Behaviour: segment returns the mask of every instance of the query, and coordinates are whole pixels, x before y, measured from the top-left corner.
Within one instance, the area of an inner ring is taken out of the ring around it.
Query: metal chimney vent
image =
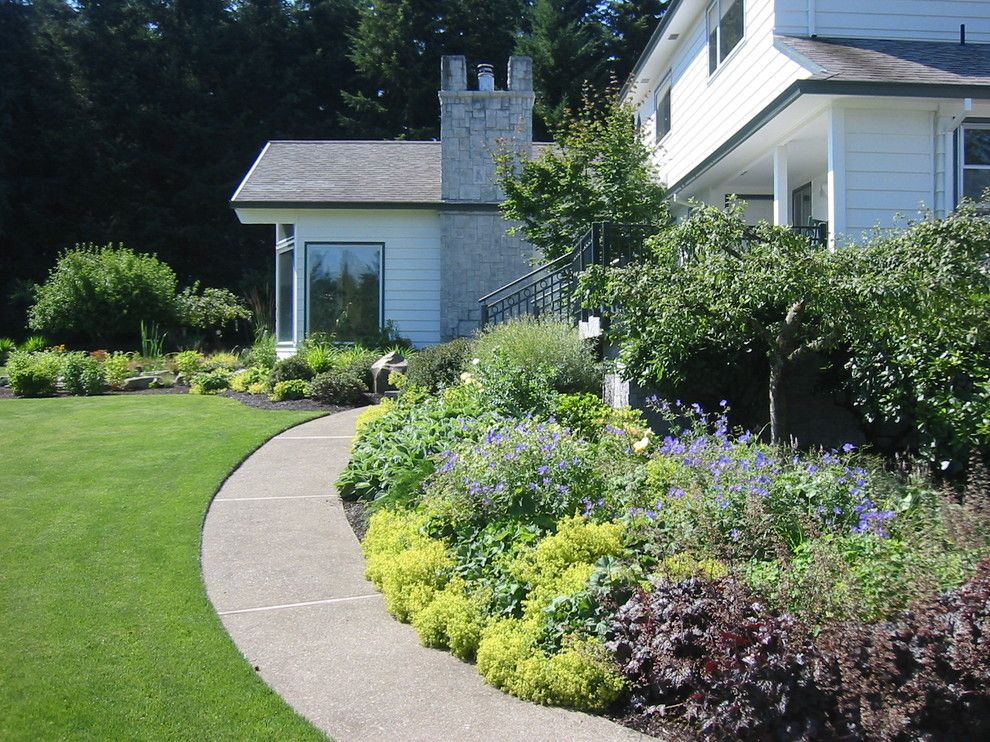
[[[489,64],[479,64],[477,68],[478,74],[478,87],[479,91],[494,91],[495,87],[494,70],[493,65]]]

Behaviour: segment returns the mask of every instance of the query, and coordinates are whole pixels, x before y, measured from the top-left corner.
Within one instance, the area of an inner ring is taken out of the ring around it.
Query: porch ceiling
[[[787,144],[788,179],[792,188],[799,186],[824,173],[827,169],[827,117],[825,112],[821,112],[786,138]],[[727,170],[722,173],[728,177],[716,187],[725,188],[726,192],[760,194],[773,194],[773,150],[774,145],[757,158],[744,166],[743,170]]]

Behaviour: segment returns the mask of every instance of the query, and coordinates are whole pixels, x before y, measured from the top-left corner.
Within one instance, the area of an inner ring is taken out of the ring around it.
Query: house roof
[[[990,44],[895,40],[814,38],[779,36],[775,40],[820,69],[810,79],[857,82],[908,83],[926,85],[990,85]]]
[[[496,204],[463,204],[444,202],[441,193],[441,143],[437,141],[395,141],[316,140],[312,141],[271,141],[264,148],[230,200],[234,208],[308,207],[325,206],[366,208],[372,206],[405,208],[443,206],[448,209],[462,206],[495,208]],[[540,142],[531,144],[531,157],[535,158],[553,144]]]
[[[270,205],[283,203],[306,204],[344,203],[363,204],[437,204],[441,202],[441,158],[440,141],[272,141],[267,144],[231,199],[233,206]]]

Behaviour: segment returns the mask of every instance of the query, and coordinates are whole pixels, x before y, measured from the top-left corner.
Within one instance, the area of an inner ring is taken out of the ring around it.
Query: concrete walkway
[[[242,464],[221,488],[208,512],[203,532],[202,567],[208,595],[236,645],[265,681],[302,715],[339,742],[374,740],[509,740],[578,742],[596,740],[644,740],[643,736],[599,717],[522,702],[486,685],[473,667],[446,653],[421,647],[414,630],[387,615],[381,597],[364,577],[364,559],[331,483],[346,464],[358,409],[308,422],[272,439]]]

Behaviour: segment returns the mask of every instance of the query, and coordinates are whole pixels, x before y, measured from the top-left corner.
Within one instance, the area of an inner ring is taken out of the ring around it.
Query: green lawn
[[[206,597],[199,565],[201,526],[210,498],[232,468],[269,437],[313,414],[254,410],[228,399],[180,395],[0,401],[0,739],[303,739],[323,737],[265,686],[230,641]]]

